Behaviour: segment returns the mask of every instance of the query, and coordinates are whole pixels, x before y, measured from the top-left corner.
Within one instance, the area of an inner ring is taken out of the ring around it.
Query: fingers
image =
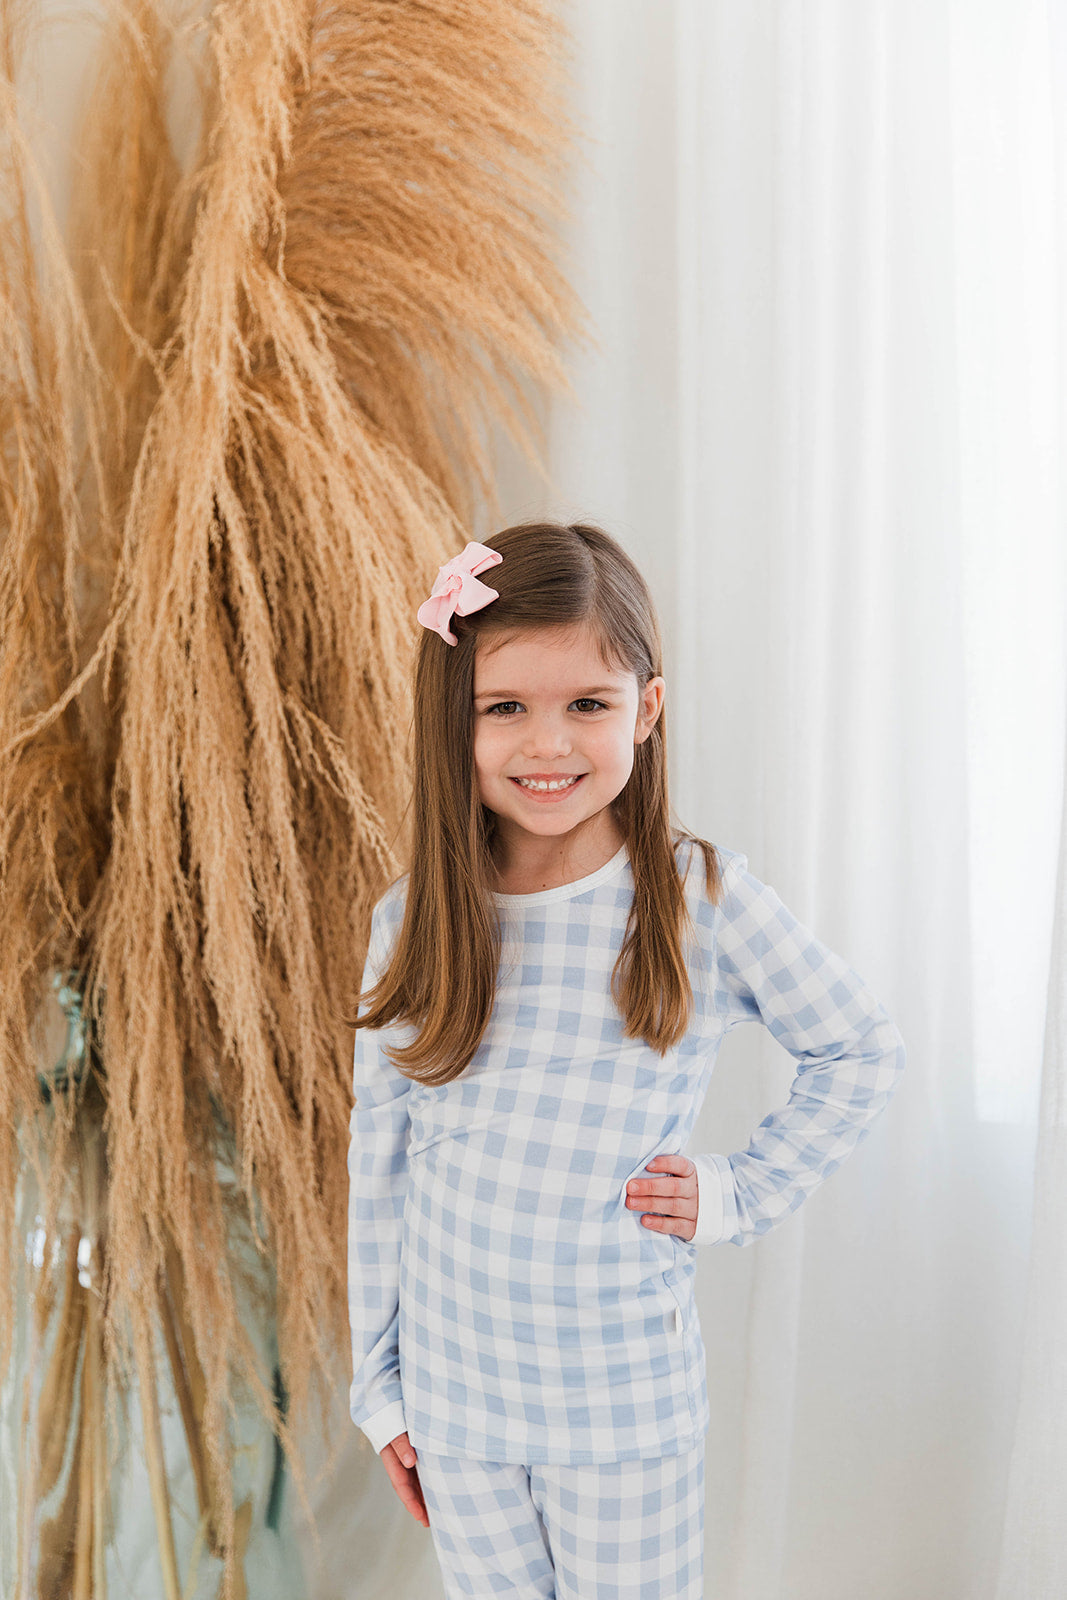
[[[688,1241],[694,1239],[696,1228],[696,1212],[695,1208],[688,1208],[685,1214],[680,1214],[679,1210],[656,1213],[644,1213],[639,1220],[643,1226],[653,1231],[674,1234]],[[687,1203],[679,1201],[674,1203],[678,1208]]]
[[[627,1198],[627,1208],[638,1212],[692,1218],[697,1215],[697,1198],[652,1196]]]
[[[678,1198],[639,1198],[627,1199],[627,1206],[644,1213],[639,1218],[643,1226],[654,1231],[674,1233],[688,1241],[694,1237],[698,1212],[697,1202]]]
[[[698,1208],[698,1190],[695,1164],[685,1155],[667,1153],[652,1158],[645,1169],[651,1176],[629,1180],[627,1184],[626,1206],[634,1211],[643,1213],[640,1218],[642,1225],[655,1231],[673,1233],[687,1240],[694,1238]]]
[[[404,1464],[395,1447],[403,1441],[402,1447],[404,1455],[410,1452],[413,1458],[414,1453],[405,1435],[400,1435],[398,1439],[386,1445],[379,1454],[399,1498],[414,1518],[428,1528],[429,1520],[418,1477],[417,1465],[408,1468]]]
[[[654,1231],[676,1234],[686,1240],[692,1240],[695,1234],[696,1219],[669,1215],[656,1215],[646,1214],[640,1218],[642,1225]]]
[[[690,1158],[680,1153],[664,1153],[653,1157],[645,1169],[677,1174],[684,1177],[692,1177],[695,1173],[695,1165]]]
[[[693,1197],[697,1191],[695,1178],[672,1178],[630,1180],[627,1186],[628,1193],[635,1196],[650,1195],[657,1195],[661,1197]]]
[[[696,1193],[696,1168],[692,1160],[684,1155],[667,1153],[653,1157],[644,1170],[652,1176],[632,1179],[627,1186],[629,1192],[675,1195],[688,1195]]]
[[[664,1155],[655,1157],[645,1167],[652,1176],[630,1179],[627,1184],[627,1204],[633,1206],[634,1200],[638,1201],[637,1209],[659,1210],[671,1212],[676,1209],[672,1204],[662,1205],[662,1201],[680,1201],[678,1209],[681,1214],[688,1214],[687,1206],[695,1204],[698,1192],[695,1163],[683,1155]],[[661,1164],[665,1175],[660,1175]]]
[[[425,1527],[430,1527],[425,1504],[417,1477],[416,1469],[403,1469],[411,1481],[407,1483],[398,1483],[394,1479],[394,1487],[401,1501],[413,1517]]]
[[[406,1431],[396,1436],[391,1442],[394,1452],[405,1467],[410,1467],[414,1465],[416,1460],[414,1448],[411,1444]]]

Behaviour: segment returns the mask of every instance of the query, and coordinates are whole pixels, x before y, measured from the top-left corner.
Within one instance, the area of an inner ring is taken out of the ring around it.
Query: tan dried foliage
[[[0,173],[0,1355],[10,1348],[15,1186],[19,1160],[36,1160],[54,1225],[73,1120],[89,1102],[41,1093],[36,1016],[50,969],[79,972],[100,1053],[92,1074],[106,1132],[107,1361],[124,1364],[170,1263],[184,1285],[187,1325],[203,1375],[205,1433],[214,1472],[225,1483],[228,1398],[242,1381],[273,1403],[235,1308],[229,1188],[217,1173],[218,1137],[232,1137],[240,1205],[275,1267],[281,1369],[297,1416],[345,1341],[345,1203],[351,1036],[337,1015],[359,982],[371,904],[405,860],[410,665],[416,605],[492,493],[491,427],[502,422],[535,455],[538,439],[527,390],[565,382],[558,348],[580,319],[554,258],[561,172],[569,135],[561,109],[563,37],[548,0],[223,0],[203,22],[140,0],[110,9],[78,149],[67,245],[59,238],[25,138],[16,91],[27,11],[9,0],[3,10]],[[201,143],[184,172],[167,136],[167,73],[179,51],[200,65]],[[224,1509],[223,1544],[234,1542],[233,1504]]]

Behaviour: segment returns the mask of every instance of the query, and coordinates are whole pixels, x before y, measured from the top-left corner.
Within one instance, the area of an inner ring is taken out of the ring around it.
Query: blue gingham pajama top
[[[414,1083],[385,1058],[384,1046],[412,1041],[412,1026],[356,1030],[349,1172],[348,1274],[353,1361],[350,1414],[377,1450],[405,1429],[416,1449],[490,1461],[576,1465],[678,1454],[700,1441],[710,1424],[704,1350],[694,1299],[695,1259],[702,1244],[746,1245],[783,1221],[853,1150],[888,1103],[905,1062],[901,1033],[859,976],[794,918],[773,890],[748,873],[746,856],[719,848],[725,885],[721,906],[709,901],[699,847],[680,840],[676,851],[696,934],[687,956],[694,997],[691,1024],[681,1043],[661,1058],[641,1040],[626,1039],[609,987],[631,904],[633,881],[626,846],[598,871],[564,886],[524,895],[496,895],[504,935],[494,1010],[479,1049],[461,1076],[437,1088]],[[747,1020],[762,1021],[799,1063],[787,1104],[764,1119],[743,1153],[703,1154],[686,1151],[724,1033]],[[657,1153],[687,1153],[698,1168],[699,1210],[694,1241],[648,1228],[626,1203],[626,1186]],[[379,977],[402,920],[407,876],[389,888],[374,908],[363,989]]]

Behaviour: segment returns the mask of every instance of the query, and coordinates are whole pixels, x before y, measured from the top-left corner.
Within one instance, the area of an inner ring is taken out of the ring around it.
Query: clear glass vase
[[[102,1270],[106,1241],[106,1167],[100,1102],[79,1093],[62,1204],[49,1229],[42,1194],[32,1161],[23,1162],[18,1184],[15,1325],[10,1358],[0,1391],[0,1594],[21,1600],[214,1600],[223,1593],[223,1561],[213,1535],[211,1471],[199,1425],[198,1365],[184,1313],[180,1268],[174,1258],[147,1313],[133,1377],[126,1383],[106,1363],[102,1334]],[[302,1564],[292,1524],[288,1472],[273,1427],[252,1398],[235,1397],[232,1486],[237,1516],[237,1600],[292,1600],[303,1593]],[[43,1019],[42,1117],[46,1124],[56,1086],[86,1079],[95,1048],[83,1020],[76,974],[55,972]],[[274,1375],[275,1406],[285,1414],[275,1338],[273,1270],[236,1220],[228,1264],[244,1326],[253,1343],[261,1373]],[[225,1136],[221,1137],[217,1169],[221,1180],[235,1182]]]

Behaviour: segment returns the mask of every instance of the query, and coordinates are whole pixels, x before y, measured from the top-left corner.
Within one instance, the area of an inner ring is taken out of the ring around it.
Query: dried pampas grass
[[[492,490],[491,428],[499,422],[536,450],[526,385],[564,382],[557,347],[579,318],[553,257],[552,228],[567,137],[561,106],[562,37],[546,0],[222,0],[208,21],[202,144],[184,175],[167,141],[165,80],[182,24],[142,0],[112,14],[84,127],[68,253],[47,224],[35,261],[24,213],[32,172],[17,115],[15,11],[5,12],[0,241],[0,865],[0,1340],[11,1343],[10,1262],[18,1158],[39,1160],[53,1230],[81,1090],[60,1084],[41,1102],[34,1017],[49,967],[78,972],[98,1054],[88,1071],[100,1100],[106,1146],[104,1349],[109,1372],[149,1358],[154,1313],[181,1284],[183,1361],[196,1375],[200,1473],[218,1546],[232,1556],[239,1534],[229,1481],[228,1406],[237,1380],[273,1415],[273,1396],[239,1319],[227,1248],[233,1220],[216,1167],[220,1138],[231,1138],[246,1215],[276,1271],[282,1375],[296,1417],[346,1341],[344,1243],[351,1036],[338,1016],[359,982],[371,904],[405,860],[410,662],[416,605]]]

